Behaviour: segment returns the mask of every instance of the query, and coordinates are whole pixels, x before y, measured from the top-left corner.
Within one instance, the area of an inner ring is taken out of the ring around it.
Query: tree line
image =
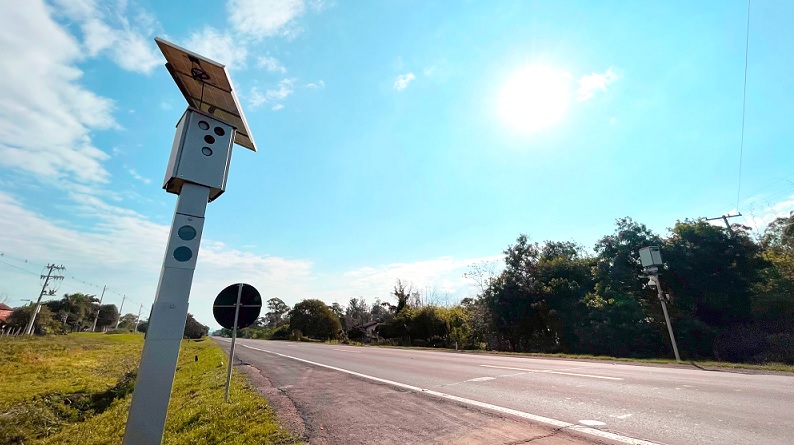
[[[38,335],[59,334],[65,334],[73,332],[109,331],[116,332],[146,332],[148,321],[139,321],[135,314],[129,313],[122,316],[115,304],[101,304],[97,296],[80,293],[65,294],[63,298],[43,302],[34,321],[33,332]],[[18,332],[26,327],[36,306],[34,303],[25,306],[17,307],[9,317],[4,328],[8,332]],[[186,338],[200,338],[208,334],[209,328],[195,320],[192,314],[188,314],[184,334]]]
[[[664,237],[628,217],[619,219],[614,232],[599,239],[591,251],[572,241],[533,242],[524,234],[504,250],[504,265],[485,263],[472,265],[466,276],[477,284],[478,294],[450,307],[424,303],[419,292],[411,285],[398,279],[391,295],[396,303],[352,298],[346,307],[336,303],[329,305],[317,299],[305,299],[291,308],[277,297],[267,301],[267,312],[254,326],[242,330],[240,336],[252,338],[335,339],[343,341],[369,340],[398,345],[496,349],[507,351],[606,355],[620,357],[671,357],[671,346],[656,289],[650,288],[639,259],[640,248],[660,245],[665,264],[661,271],[661,291],[667,296],[670,317],[681,354],[685,359],[710,359],[730,361],[794,363],[794,215],[771,222],[761,235],[753,236],[750,227],[735,224],[729,227],[715,226],[701,219],[678,221]],[[374,333],[365,326],[378,322]]]

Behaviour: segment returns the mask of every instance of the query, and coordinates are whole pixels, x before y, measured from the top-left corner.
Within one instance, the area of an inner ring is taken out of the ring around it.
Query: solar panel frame
[[[166,67],[188,103],[188,105],[212,116],[236,128],[234,143],[257,152],[257,149],[230,78],[224,65],[180,47],[157,36],[155,41],[166,59]]]

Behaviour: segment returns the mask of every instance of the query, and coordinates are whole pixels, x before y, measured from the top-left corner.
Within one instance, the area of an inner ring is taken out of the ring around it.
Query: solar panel
[[[224,122],[236,128],[235,143],[241,146],[256,151],[256,147],[225,66],[216,62],[173,44],[158,37],[154,39],[167,60],[166,67],[190,106],[211,115]]]

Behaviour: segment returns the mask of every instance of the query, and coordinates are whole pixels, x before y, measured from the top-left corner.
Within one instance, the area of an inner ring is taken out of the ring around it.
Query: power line
[[[39,273],[33,272],[25,269],[6,262],[1,260],[0,259],[0,263],[4,264],[8,266],[12,267],[27,273],[38,276],[41,274]]]
[[[736,207],[738,212],[741,192],[742,168],[744,135],[745,129],[746,107],[746,92],[748,67],[749,45],[750,13],[750,6],[751,0],[748,0],[747,12],[746,33],[745,63],[744,70],[743,96],[742,107],[742,117],[741,132],[740,147],[739,166],[737,192],[737,202]]]

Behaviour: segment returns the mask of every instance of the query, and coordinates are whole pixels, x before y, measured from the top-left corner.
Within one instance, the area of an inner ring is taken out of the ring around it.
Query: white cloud
[[[93,196],[75,193],[74,199],[82,202],[80,210],[88,213],[92,225],[81,229],[73,228],[26,208],[24,204],[9,194],[0,192],[0,244],[4,253],[28,259],[37,264],[53,262],[66,264],[66,276],[79,278],[65,280],[61,292],[98,292],[78,279],[108,287],[118,293],[126,294],[131,308],[144,304],[144,318],[154,297],[169,225],[155,223],[130,210],[110,205]],[[446,257],[436,259],[357,268],[343,273],[326,276],[318,274],[314,262],[303,259],[291,259],[273,255],[259,255],[234,248],[212,238],[224,232],[205,231],[190,298],[190,310],[201,322],[214,325],[211,308],[216,293],[233,282],[242,281],[254,285],[267,298],[278,296],[291,306],[304,298],[319,298],[329,303],[336,301],[346,304],[350,297],[365,296],[370,302],[377,298],[392,302],[390,294],[396,278],[412,283],[422,292],[429,288],[453,303],[476,293],[473,283],[462,276],[471,264],[500,257],[461,259]],[[0,271],[0,281],[11,296],[27,296],[39,281],[38,277],[3,267]],[[108,298],[107,302],[119,304],[122,296]]]
[[[199,31],[193,32],[184,44],[185,47],[194,52],[222,64],[226,65],[230,70],[235,69],[241,69],[245,67],[248,54],[248,49],[230,34],[225,32],[223,33],[212,27],[206,26]]]
[[[579,85],[577,92],[577,101],[585,101],[591,99],[597,91],[606,91],[607,86],[619,78],[618,75],[612,68],[608,68],[604,73],[594,73],[582,76],[578,81]]]
[[[110,157],[91,143],[91,131],[119,127],[112,116],[113,102],[85,89],[78,83],[83,73],[75,66],[82,57],[79,43],[51,18],[44,4],[38,1],[30,1],[22,8],[10,8],[0,16],[0,57],[13,62],[5,65],[4,72],[5,81],[0,86],[0,165],[34,174],[41,179],[66,179],[87,182],[107,182],[109,175],[101,163]]]
[[[501,259],[501,255],[491,257],[457,259],[450,257],[443,257],[436,259],[404,263],[395,263],[373,267],[364,267],[349,271],[341,275],[344,282],[344,291],[340,293],[348,298],[356,295],[371,296],[378,296],[382,299],[389,295],[397,279],[414,284],[417,289],[421,291],[428,287],[443,294],[448,294],[453,303],[459,301],[463,298],[475,295],[474,282],[463,277],[471,265],[485,261],[493,261]]]
[[[730,224],[741,223],[747,225],[754,231],[761,233],[765,230],[769,223],[780,217],[788,217],[794,209],[794,193],[777,202],[768,202],[759,208],[751,204],[746,207],[742,212],[742,219],[736,218],[729,219]],[[749,199],[750,202],[760,203],[768,199],[760,195]],[[714,225],[724,226],[724,221],[722,219],[709,221]],[[733,215],[739,213],[736,208],[727,213]]]
[[[135,179],[145,184],[150,184],[152,180],[141,175],[134,169],[131,168],[127,170],[130,175]]]
[[[272,106],[272,111],[278,111],[284,108],[285,106],[282,104],[276,104]]]
[[[411,72],[399,75],[398,75],[394,81],[393,88],[398,91],[404,90],[409,84],[409,83],[415,79],[415,75]]]
[[[237,32],[250,36],[255,39],[279,35],[288,37],[293,36],[300,31],[294,20],[305,12],[305,5],[303,0],[228,0],[227,7],[230,23]]]
[[[276,58],[269,56],[260,57],[257,62],[257,66],[261,68],[265,68],[269,72],[273,73],[278,72],[284,74],[287,70]]]
[[[268,90],[266,94],[269,100],[283,100],[294,92],[293,86],[296,79],[282,79],[279,83],[277,88]]]
[[[323,89],[325,88],[325,84],[323,80],[319,80],[318,82],[311,82],[305,85],[306,88],[313,89]]]
[[[59,12],[80,23],[81,30],[83,34],[83,45],[87,51],[88,55],[94,57],[105,52],[118,65],[125,70],[134,72],[149,73],[163,61],[153,42],[152,37],[158,24],[152,15],[142,11],[133,15],[133,21],[128,20],[127,1],[119,2],[114,14],[109,14],[92,1],[56,0]]]
[[[279,82],[276,88],[266,90],[263,94],[258,87],[253,87],[249,95],[249,99],[250,107],[255,109],[266,103],[278,102],[284,100],[294,92],[294,84],[296,80],[295,78],[285,78]],[[284,107],[283,106],[277,108],[274,106],[273,110],[276,111]]]

